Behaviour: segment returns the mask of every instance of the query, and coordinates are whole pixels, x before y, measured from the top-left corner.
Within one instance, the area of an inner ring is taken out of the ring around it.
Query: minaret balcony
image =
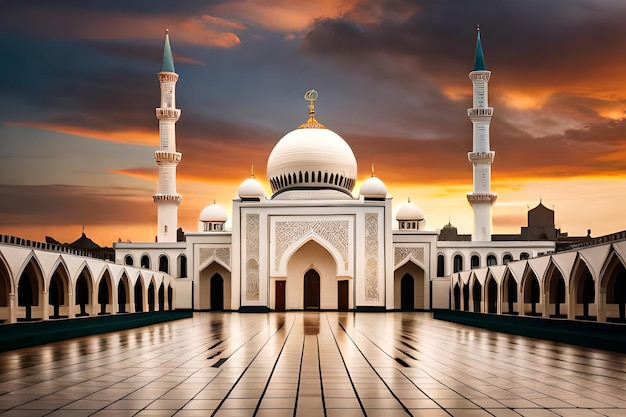
[[[495,157],[495,152],[491,151],[487,152],[472,152],[468,153],[468,158],[471,163],[476,164],[491,164],[493,161]]]
[[[470,204],[488,204],[493,205],[497,198],[497,196],[495,193],[467,193],[467,199]]]
[[[157,150],[159,151],[155,151],[155,159],[158,164],[165,163],[177,164],[182,160],[182,154],[178,152],[171,152],[163,151]]]
[[[182,201],[182,196],[178,194],[173,195],[163,194],[156,194],[152,196],[155,203],[162,202],[172,202],[178,204]]]
[[[493,108],[489,107],[485,107],[487,108],[470,108],[466,111],[468,111],[468,116],[471,117],[476,116],[480,116],[491,117],[493,114]]]
[[[178,120],[180,116],[182,110],[178,109],[162,108],[156,108],[156,118],[159,119],[165,119]]]

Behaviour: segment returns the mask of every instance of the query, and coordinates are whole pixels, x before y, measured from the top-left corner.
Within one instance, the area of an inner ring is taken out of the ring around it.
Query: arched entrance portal
[[[313,269],[309,269],[304,276],[304,310],[320,310],[320,276],[318,272]]]
[[[224,279],[218,272],[211,277],[210,284],[210,310],[215,311],[224,311]]]
[[[413,310],[415,307],[414,291],[415,293],[414,284],[414,280],[412,276],[408,274],[404,274],[401,280],[401,310]]]

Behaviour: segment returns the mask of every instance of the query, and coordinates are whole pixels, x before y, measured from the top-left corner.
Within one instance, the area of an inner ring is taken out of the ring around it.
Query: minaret
[[[175,72],[168,31],[166,31],[163,59],[161,70],[158,74],[161,94],[160,107],[156,108],[156,117],[159,121],[160,149],[155,152],[155,160],[159,167],[159,175],[158,192],[152,197],[158,208],[158,221],[157,242],[176,242],[177,238],[178,220],[177,213],[179,204],[182,198],[176,191],[176,168],[182,157],[182,153],[176,152],[175,124],[180,116],[181,110],[175,107],[175,87],[179,75]]]
[[[479,27],[477,27],[477,42],[473,70],[469,73],[469,77],[473,84],[473,107],[468,110],[468,115],[473,125],[473,150],[468,155],[469,160],[473,165],[473,192],[467,194],[467,198],[474,211],[474,230],[472,234],[472,241],[490,241],[492,232],[492,218],[491,207],[496,200],[497,196],[491,189],[491,165],[496,153],[490,150],[489,130],[493,109],[488,106],[488,84],[491,73],[486,68],[481,42]]]

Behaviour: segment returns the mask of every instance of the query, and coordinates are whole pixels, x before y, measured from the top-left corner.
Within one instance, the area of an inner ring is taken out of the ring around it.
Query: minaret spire
[[[472,241],[490,241],[492,233],[492,218],[491,207],[498,196],[491,189],[491,166],[496,153],[490,150],[489,130],[493,109],[488,106],[488,83],[490,79],[491,72],[486,69],[485,61],[480,36],[480,28],[477,26],[477,37],[476,50],[473,69],[468,75],[473,84],[473,107],[468,110],[468,115],[473,125],[473,147],[472,152],[468,153],[468,158],[473,166],[473,192],[467,194],[468,201],[472,207],[474,214],[474,229],[472,235]]]
[[[157,204],[158,216],[157,242],[176,242],[178,223],[177,213],[179,204],[182,198],[176,191],[176,168],[183,155],[176,151],[175,123],[179,119],[181,111],[175,107],[175,89],[178,76],[175,72],[169,37],[169,31],[166,30],[163,59],[161,70],[158,74],[161,93],[160,107],[156,108],[156,117],[159,121],[160,149],[155,152],[155,160],[159,168],[159,177],[158,192],[153,196],[153,200]]]

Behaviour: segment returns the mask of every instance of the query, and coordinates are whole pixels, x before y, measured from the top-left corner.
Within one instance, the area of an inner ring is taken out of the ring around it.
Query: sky
[[[394,210],[409,199],[424,210],[427,230],[436,230],[451,222],[462,233],[472,233],[473,215],[465,195],[472,190],[472,167],[466,156],[472,149],[472,126],[466,111],[472,105],[469,73],[472,69],[478,23],[487,67],[492,72],[488,99],[495,112],[491,124],[492,188],[499,196],[493,208],[494,233],[517,233],[527,222],[527,211],[541,202],[555,211],[556,226],[571,235],[603,235],[626,229],[626,3],[622,0],[484,0],[476,3],[465,0],[206,0],[105,0],[2,0],[0,26],[0,233],[42,241],[48,236],[69,243],[84,233],[105,247],[116,241],[151,242],[156,234],[156,206],[152,200],[159,179],[153,152],[159,147],[158,123],[154,111],[160,100],[158,78],[166,28],[169,32],[177,74],[176,103],[183,113],[176,126],[177,148],[184,155],[178,167],[179,227],[196,232],[199,211],[215,201],[229,211],[239,185],[253,170],[270,195],[265,173],[268,155],[280,138],[307,120],[308,110],[303,94],[312,87],[319,93],[315,118],[345,139],[357,157],[359,182],[370,176],[372,164],[393,198]]]

